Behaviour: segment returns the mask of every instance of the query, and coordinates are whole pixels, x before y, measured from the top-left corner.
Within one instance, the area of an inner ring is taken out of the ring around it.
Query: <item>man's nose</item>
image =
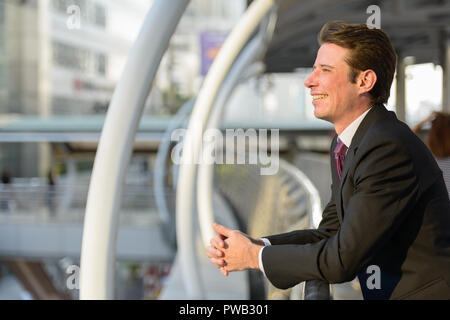
[[[305,87],[310,88],[314,85],[315,80],[314,79],[314,72],[315,71],[311,72],[309,76],[305,79],[304,83]]]

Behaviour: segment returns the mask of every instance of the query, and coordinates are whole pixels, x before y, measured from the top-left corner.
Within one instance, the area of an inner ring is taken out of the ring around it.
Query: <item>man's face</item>
[[[314,111],[315,117],[335,123],[343,120],[347,114],[351,113],[359,93],[357,85],[350,82],[349,77],[350,71],[350,67],[344,59],[348,55],[350,50],[331,43],[325,43],[319,48],[312,72],[304,82],[305,86],[309,88],[313,99]]]

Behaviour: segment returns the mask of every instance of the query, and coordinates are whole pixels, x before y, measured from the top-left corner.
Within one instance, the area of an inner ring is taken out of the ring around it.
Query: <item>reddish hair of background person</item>
[[[450,157],[450,115],[440,112],[434,112],[434,119],[431,120],[431,127],[429,133],[428,132],[427,144],[431,151],[437,159]]]

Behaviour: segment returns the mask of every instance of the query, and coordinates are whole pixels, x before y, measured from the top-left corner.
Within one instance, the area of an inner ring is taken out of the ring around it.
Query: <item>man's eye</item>
[[[327,69],[323,69],[324,72],[329,72],[331,70]]]

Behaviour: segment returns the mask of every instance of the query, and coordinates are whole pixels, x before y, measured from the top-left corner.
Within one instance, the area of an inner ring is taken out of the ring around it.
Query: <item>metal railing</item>
[[[31,219],[52,219],[68,221],[68,220],[81,222],[84,217],[84,211],[86,204],[88,191],[88,183],[66,184],[62,184],[48,185],[43,181],[36,179],[25,182],[6,184],[0,184],[0,215],[7,216],[10,220]],[[129,216],[138,214],[144,216],[156,216],[157,208],[155,195],[151,191],[149,185],[143,184],[126,184],[122,195],[121,208],[121,213]],[[165,188],[160,196],[164,198],[165,202],[169,203],[173,206],[175,202],[175,191],[169,188]]]

